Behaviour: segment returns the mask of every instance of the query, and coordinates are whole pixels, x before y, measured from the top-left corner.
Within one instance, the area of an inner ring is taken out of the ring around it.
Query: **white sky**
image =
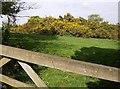
[[[27,15],[31,16],[35,16],[33,15],[37,16],[37,15],[41,17],[49,16],[58,17],[59,15],[63,15],[62,16],[67,13],[71,13],[74,17],[83,17],[87,19],[88,15],[93,14],[98,14],[102,17],[103,17],[105,21],[109,21],[111,23],[117,23],[118,21],[118,1],[120,0],[21,0],[27,2],[27,4],[29,4],[33,6],[34,7],[39,7],[36,9],[30,10],[28,11],[20,12],[19,15],[26,16],[26,15],[29,16]],[[20,19],[16,22],[19,24],[22,24],[26,22],[28,18],[21,18],[23,19],[18,18]]]

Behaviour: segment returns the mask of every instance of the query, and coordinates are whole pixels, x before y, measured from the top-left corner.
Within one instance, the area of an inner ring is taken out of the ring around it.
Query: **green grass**
[[[118,56],[118,43],[120,43],[119,41],[106,39],[102,39],[86,38],[80,38],[68,36],[63,36],[53,35],[55,36],[49,35],[31,34],[23,34],[13,33],[12,35],[11,33],[10,44],[10,45],[16,47],[17,43],[18,45],[19,43],[21,48],[33,51],[40,52],[48,54],[55,55],[63,57],[72,58],[76,60],[86,61],[89,62],[101,64],[116,67],[120,67],[118,64],[120,63]],[[118,83],[102,80],[95,78],[85,76],[71,73],[65,72],[59,70],[48,68],[41,67],[36,65],[31,65],[38,74],[44,81],[49,87],[86,87],[90,89],[94,86],[96,87],[99,86],[118,86]],[[30,79],[26,80],[21,80],[29,83],[28,80],[30,81]],[[24,75],[20,77],[27,77]],[[19,74],[17,77],[20,76]],[[18,74],[17,72],[16,75]],[[24,72],[23,74],[25,74]],[[19,78],[21,79],[23,78]],[[15,75],[14,76],[15,78]]]

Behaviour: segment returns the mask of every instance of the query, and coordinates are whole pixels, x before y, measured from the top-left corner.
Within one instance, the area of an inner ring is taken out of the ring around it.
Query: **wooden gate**
[[[27,63],[31,63],[36,64],[42,66],[53,68],[69,72],[85,75],[107,80],[116,82],[120,82],[120,76],[119,78],[120,70],[119,68],[112,67],[101,65],[90,63],[74,60],[69,60],[71,59],[59,57],[46,54],[39,53],[35,52],[29,51],[22,49],[12,47],[3,45],[0,45],[0,55],[3,56],[1,60],[0,61],[0,67],[1,67],[7,63],[11,60],[16,60],[21,66],[28,75],[32,80],[35,83],[36,87],[44,87],[48,88],[47,86],[35,72]],[[10,85],[14,87],[33,87],[33,86],[26,84],[17,80],[11,78],[5,75],[1,74],[0,75],[0,81],[9,85]]]

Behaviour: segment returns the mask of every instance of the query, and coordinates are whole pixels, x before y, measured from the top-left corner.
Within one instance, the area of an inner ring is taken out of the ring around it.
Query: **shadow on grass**
[[[41,40],[42,41],[42,40],[54,40],[57,39],[57,36],[56,35],[51,35],[51,34],[27,34],[27,33],[11,33],[11,36],[12,38],[20,38],[21,40],[23,39]],[[21,39],[21,38],[23,38]]]
[[[87,83],[88,89],[120,89],[120,83],[113,82],[105,80],[100,80],[97,82],[89,82]]]
[[[53,43],[49,41],[53,40],[57,40],[57,36],[55,35],[47,35],[33,34],[24,34],[16,33],[12,33],[11,36],[9,45],[15,47],[17,47],[19,44],[19,48],[20,48],[33,51],[38,51],[39,49],[44,50],[46,48],[48,48],[46,47],[53,44]]]
[[[15,34],[11,34],[10,43],[9,45],[15,47],[17,47],[18,44],[20,46],[17,48],[20,48],[32,51],[43,53],[47,54],[60,56],[64,57],[68,56],[66,57],[70,57],[71,56],[67,55],[66,51],[63,51],[63,49],[67,47],[68,48],[70,47],[71,49],[71,45],[67,44],[59,43],[61,42],[55,41],[59,39],[57,35],[48,35],[32,34],[19,34],[13,33]]]
[[[70,57],[76,60],[78,60],[88,62],[100,64],[109,66],[116,67],[120,68],[120,62],[119,58],[120,50],[114,49],[108,49],[104,48],[92,47],[86,48],[88,47],[84,47],[79,50],[75,51],[74,55]]]
[[[25,42],[26,43],[29,42],[27,43],[32,42],[39,42],[37,41],[41,42],[39,41],[45,41],[56,40],[57,38],[57,36],[55,35],[47,35],[33,34],[27,34],[15,33],[11,33],[10,41],[9,45],[12,46],[16,46],[19,42],[21,45],[22,46],[23,46]],[[34,44],[36,43],[32,44],[30,45],[36,45]],[[22,43],[23,43],[23,44],[22,45]]]
[[[86,48],[88,47],[84,47],[79,50],[75,51],[75,54],[72,56],[70,57],[76,60],[78,60],[88,62],[99,64],[105,65],[109,66],[116,67],[120,68],[120,62],[119,58],[120,50],[101,48],[96,47],[92,47]],[[87,85],[89,89],[104,89],[102,88],[108,89],[112,89],[110,88],[115,89],[120,89],[120,83],[113,82],[105,80],[100,79],[98,82],[88,82]]]

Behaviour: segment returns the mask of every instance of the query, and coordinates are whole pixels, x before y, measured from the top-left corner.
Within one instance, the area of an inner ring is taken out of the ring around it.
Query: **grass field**
[[[120,61],[118,55],[119,55],[118,46],[119,41],[106,39],[102,39],[86,38],[80,38],[69,36],[63,36],[53,35],[55,36],[49,35],[31,34],[23,34],[13,33],[12,35],[11,33],[10,44],[10,45],[16,47],[17,43],[18,45],[19,43],[21,48],[33,51],[40,52],[48,54],[55,55],[63,57],[71,58],[74,60],[78,60],[90,62],[100,64],[106,65],[114,67],[120,67]],[[118,87],[119,85],[118,83],[102,80],[95,78],[81,75],[65,72],[62,71],[49,68],[41,67],[36,65],[32,65],[31,63],[31,65],[38,74],[44,81],[48,86],[53,88],[54,87],[85,87],[89,89],[93,89],[93,87],[105,87],[103,86],[110,87]],[[32,83],[31,81],[26,74],[26,73],[19,68],[20,69],[15,69],[15,73],[14,71],[10,71],[12,72],[8,74],[17,79],[31,84]],[[9,66],[7,70],[11,70],[13,68],[9,68]],[[4,74],[8,73],[5,71],[3,71]],[[9,63],[6,66],[12,65]],[[4,65],[4,67],[3,70],[5,67]]]

